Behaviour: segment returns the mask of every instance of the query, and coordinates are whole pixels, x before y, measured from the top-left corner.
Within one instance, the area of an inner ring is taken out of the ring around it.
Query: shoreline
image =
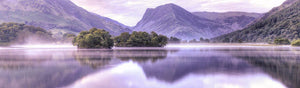
[[[221,47],[225,47],[223,48],[229,47],[227,48],[236,47],[294,47],[296,46],[286,45],[277,45],[265,43],[171,43],[169,44],[168,44],[164,47],[112,47],[112,50],[116,50],[133,49],[147,49],[151,50],[151,49],[155,50],[160,49],[177,48],[206,48]],[[53,44],[55,45],[22,45],[6,47],[1,47],[0,45],[0,50],[3,49],[80,49],[75,46],[69,45],[59,45]],[[105,50],[110,50],[108,49],[102,49]],[[81,49],[79,50],[83,50],[85,49]],[[90,50],[89,48],[88,50]]]

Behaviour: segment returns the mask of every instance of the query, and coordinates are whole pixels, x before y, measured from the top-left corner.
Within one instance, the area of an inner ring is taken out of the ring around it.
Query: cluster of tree
[[[159,35],[157,33],[153,32],[150,34],[146,32],[137,32],[135,31],[131,34],[127,32],[125,32],[120,35],[113,38],[112,37],[107,31],[100,29],[93,28],[88,31],[84,31],[80,32],[78,36],[74,38],[73,42],[72,40],[73,45],[78,46],[78,48],[112,48],[114,45],[118,47],[162,47],[166,45],[168,40],[167,36]],[[72,36],[74,35],[70,35],[68,36]]]
[[[291,42],[287,39],[283,38],[277,38],[274,40],[274,44],[279,45],[289,45],[290,43]]]
[[[12,44],[23,44],[40,43],[50,43],[54,41],[56,40],[53,37],[52,39],[52,34],[44,29],[37,27],[27,25],[23,24],[15,23],[2,23],[4,24],[0,24],[0,45],[5,46]]]
[[[191,43],[210,43],[210,40],[209,39],[205,39],[201,37],[199,40],[199,41],[195,39],[188,41]]]
[[[265,16],[264,19],[262,19],[253,24],[248,27],[244,29],[218,37],[213,39],[215,41],[221,42],[225,40],[227,39],[225,38],[229,38],[233,41],[231,42],[239,42],[239,40],[243,40],[245,42],[274,42],[272,41],[279,37],[284,38],[291,40],[295,40],[300,38],[300,13],[299,14],[300,6],[300,1],[298,1],[292,5],[269,16]]]
[[[289,40],[290,39],[282,38],[277,38],[274,40],[274,44],[279,45],[290,45],[291,44],[293,46],[300,46],[300,39],[292,41],[291,43]]]
[[[150,34],[146,32],[138,32],[134,31],[134,32],[131,33],[133,34],[130,34],[127,32],[121,34],[121,35],[114,38],[115,45],[118,47],[161,47],[165,46],[168,42],[168,38],[167,37],[162,35],[158,35],[158,34],[154,32],[150,32],[152,33]]]
[[[170,37],[168,41],[168,43],[180,43],[181,41],[182,40],[176,37]]]
[[[110,32],[104,31],[106,30],[93,28],[88,31],[84,31],[80,32],[78,36],[74,38],[74,39],[72,43],[79,48],[112,48],[114,43],[113,44],[113,39],[111,38],[112,36],[108,33]]]

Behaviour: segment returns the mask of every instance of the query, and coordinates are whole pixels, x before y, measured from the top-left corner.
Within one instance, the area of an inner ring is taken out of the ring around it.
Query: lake
[[[196,45],[191,47],[183,47],[171,46],[164,48],[115,48],[111,50],[91,49],[60,48],[12,48],[0,48],[0,88],[300,88],[300,48],[285,46],[199,46]]]

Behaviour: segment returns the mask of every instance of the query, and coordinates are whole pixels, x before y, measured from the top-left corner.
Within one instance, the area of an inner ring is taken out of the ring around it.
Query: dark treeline
[[[199,40],[195,39],[189,41],[189,43],[210,43],[210,40],[209,39],[205,39],[201,37]]]

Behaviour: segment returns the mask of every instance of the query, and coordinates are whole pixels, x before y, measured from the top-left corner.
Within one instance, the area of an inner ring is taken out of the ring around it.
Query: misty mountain
[[[24,23],[28,25],[31,25],[44,28],[45,29],[52,31],[54,33],[58,33],[73,32],[79,32],[83,30],[87,30],[93,27],[104,29],[108,31],[112,34],[114,35],[130,31],[127,27],[115,21],[105,17],[100,16],[96,14],[89,12],[82,8],[77,6],[72,2],[69,0],[0,0],[0,23],[7,22],[13,22]]]
[[[288,0],[285,2],[280,6],[273,9],[265,15],[265,16],[258,20],[254,23],[246,28],[242,30],[241,30],[214,38],[213,40],[218,41],[226,41],[230,40],[232,42],[244,41],[245,42],[272,42],[274,39],[279,38],[286,38],[290,40],[300,39],[300,26],[299,22],[300,18],[300,1],[298,0]]]
[[[136,31],[145,31],[149,32],[154,31],[160,34],[163,34],[170,37],[170,36],[174,36],[183,39],[188,39],[186,40],[194,39],[198,39],[201,37],[206,38],[210,38],[215,36],[218,35],[224,34],[233,31],[230,27],[226,26],[208,19],[199,17],[178,6],[174,4],[166,4],[153,9],[147,9],[141,21],[140,20],[136,26],[135,26],[133,30]]]
[[[135,31],[145,31],[149,32],[154,31],[160,34],[163,34],[169,36],[174,36],[185,40],[198,39],[201,37],[206,38],[212,38],[217,36],[235,31],[244,27],[260,16],[260,14],[252,13],[223,13],[216,13],[202,12],[192,13],[174,4],[168,4],[153,8],[147,9],[141,21],[139,21],[137,25],[132,29]],[[227,16],[223,16],[224,14],[228,14]]]
[[[244,28],[254,21],[255,20],[261,17],[263,15],[259,13],[254,13],[238,12],[227,12],[223,13],[213,12],[194,12],[193,14],[197,15],[197,16],[205,18],[218,22],[222,23],[224,25],[231,27],[231,29],[236,30],[240,30]]]

